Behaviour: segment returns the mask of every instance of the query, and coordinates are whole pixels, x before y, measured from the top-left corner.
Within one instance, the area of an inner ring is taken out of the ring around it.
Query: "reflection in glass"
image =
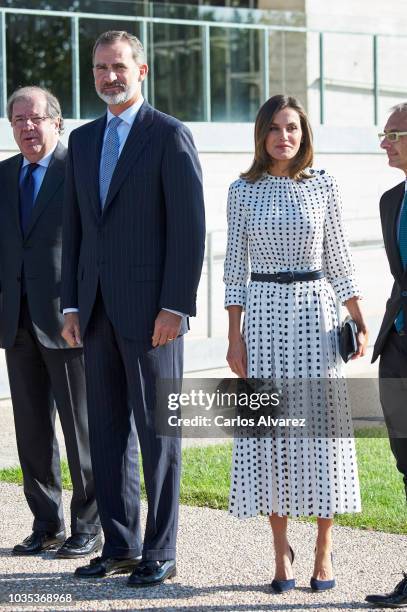
[[[151,24],[150,31],[149,61],[150,65],[150,99],[156,108],[181,120],[190,121],[204,121],[203,108],[203,78],[202,55],[202,29],[197,26],[190,26],[166,24]]]
[[[61,104],[63,115],[67,117],[72,115],[71,22],[68,18],[34,16],[30,15],[7,14],[6,19],[7,84],[7,94],[10,95],[17,87],[29,85],[36,85],[48,88],[56,95]]]
[[[269,78],[270,96],[278,94],[284,94],[293,96],[299,99],[305,108],[307,107],[307,73],[304,66],[304,59],[307,53],[306,40],[306,34],[302,32],[271,31],[269,35],[269,61],[270,73]]]
[[[253,121],[260,105],[263,100],[263,89],[262,84],[260,31],[226,28],[212,28],[210,37],[211,55],[211,86],[212,108],[212,121]]]
[[[92,67],[92,50],[95,42],[99,35],[108,30],[125,30],[140,38],[140,24],[136,22],[123,21],[117,20],[113,21],[109,20],[96,20],[84,18],[79,20],[80,78],[80,114],[81,118],[94,118],[101,115],[105,112],[106,105],[97,95],[95,91]]]

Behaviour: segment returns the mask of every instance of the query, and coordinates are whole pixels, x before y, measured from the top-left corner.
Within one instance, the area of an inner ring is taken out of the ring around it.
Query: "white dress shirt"
[[[56,143],[52,150],[45,156],[40,160],[37,163],[39,167],[35,169],[35,171],[32,175],[34,182],[34,203],[39,192],[51,159],[54,152],[58,143]],[[23,163],[20,172],[19,182],[21,184],[25,177],[27,170],[28,165],[32,163],[27,159],[23,156]]]

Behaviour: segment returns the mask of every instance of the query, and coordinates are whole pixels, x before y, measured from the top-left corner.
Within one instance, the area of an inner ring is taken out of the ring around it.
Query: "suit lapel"
[[[6,180],[8,184],[5,189],[5,193],[8,193],[8,197],[12,211],[16,224],[19,237],[23,239],[21,228],[20,215],[19,188],[20,173],[23,161],[23,156],[21,155],[16,156],[9,174]]]
[[[90,171],[90,177],[87,182],[93,207],[97,216],[100,217],[101,213],[99,180],[101,154],[106,123],[106,114],[96,122],[95,129],[95,137],[89,143],[89,155],[85,158],[91,161],[91,166],[86,172]]]
[[[385,225],[386,229],[386,243],[387,243],[390,256],[390,261],[399,279],[402,277],[404,273],[403,266],[401,261],[398,243],[398,234],[397,227],[400,209],[404,196],[404,182],[397,187],[389,198],[385,208],[385,213],[387,217]]]
[[[27,229],[26,237],[28,237],[38,220],[40,216],[48,206],[58,188],[59,188],[64,179],[65,171],[65,165],[64,160],[66,153],[66,148],[60,143],[58,143],[45,174],[39,191],[36,199],[31,218],[30,223]]]
[[[113,174],[103,211],[105,212],[120,188],[129,171],[133,166],[149,139],[149,129],[153,120],[153,109],[148,103],[144,102],[137,114],[122,151]],[[98,158],[100,161],[100,154]]]

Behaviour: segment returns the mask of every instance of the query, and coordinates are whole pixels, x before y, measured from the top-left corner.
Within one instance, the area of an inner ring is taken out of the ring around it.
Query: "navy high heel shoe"
[[[273,579],[271,586],[277,593],[281,593],[286,592],[295,588],[295,579],[291,579],[281,580]],[[293,550],[290,545],[289,547],[291,555],[291,565],[293,564],[295,556]]]
[[[319,580],[313,577],[311,577],[310,582],[311,589],[314,591],[322,591],[332,589],[336,586],[336,582],[334,578],[330,580]],[[331,551],[331,557],[332,567],[333,565],[333,555]]]

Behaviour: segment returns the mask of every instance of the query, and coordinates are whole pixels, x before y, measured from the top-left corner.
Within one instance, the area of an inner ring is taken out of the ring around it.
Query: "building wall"
[[[400,61],[403,66],[407,55],[407,14],[405,0],[389,0],[384,6],[382,0],[345,0],[339,3],[325,0],[306,0],[306,15],[307,27],[324,31],[325,123],[334,126],[349,126],[370,125],[374,124],[373,71],[373,33],[377,33],[377,74],[379,95],[378,112],[378,125],[382,126],[390,107],[407,99],[407,71],[400,69]],[[319,37],[317,33],[308,33],[306,58],[308,111],[315,122],[319,117]],[[333,30],[347,32],[339,34]]]
[[[304,12],[305,6],[305,0],[260,0],[258,3],[258,8],[262,10],[274,10]]]
[[[307,17],[307,25],[312,28],[365,32],[377,32],[397,34],[405,34],[407,29],[407,13],[405,0],[369,0],[342,0],[338,2],[334,0],[304,0]]]
[[[314,168],[323,168],[337,178],[343,195],[344,216],[351,240],[365,242],[381,240],[381,232],[378,211],[378,201],[381,194],[387,189],[404,179],[401,172],[388,167],[386,156],[380,149],[375,128],[338,128],[315,126],[314,130],[316,151]],[[193,134],[199,153],[203,169],[207,222],[208,230],[225,230],[227,190],[230,183],[238,177],[239,173],[247,169],[251,163],[254,147],[253,124],[219,124],[194,123],[188,124]],[[0,158],[4,159],[17,151],[8,122],[0,119],[0,142],[4,145],[0,151]],[[70,131],[84,122],[67,120],[66,127],[62,140],[67,143]],[[216,249],[222,249],[221,244],[224,239],[220,233],[216,240],[221,240]]]

